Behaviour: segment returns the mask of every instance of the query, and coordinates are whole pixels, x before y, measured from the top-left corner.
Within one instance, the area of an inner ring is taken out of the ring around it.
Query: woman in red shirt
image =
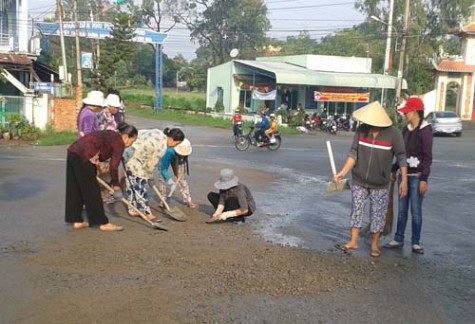
[[[66,214],[65,219],[67,223],[72,223],[75,229],[85,228],[91,226],[98,226],[101,231],[118,231],[123,230],[123,227],[109,223],[104,211],[99,185],[96,179],[97,172],[96,167],[98,163],[110,159],[110,172],[112,184],[115,192],[114,197],[121,198],[121,192],[119,184],[118,168],[125,148],[131,146],[136,139],[138,132],[135,127],[124,123],[118,126],[118,132],[112,131],[99,131],[88,134],[80,138],[69,147],[67,157],[66,190]],[[84,205],[87,213],[88,222],[84,221],[81,213]]]

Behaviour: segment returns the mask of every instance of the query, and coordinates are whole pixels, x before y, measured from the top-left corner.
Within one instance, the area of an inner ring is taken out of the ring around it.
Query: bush
[[[7,115],[7,120],[9,124],[9,130],[12,136],[19,136],[25,140],[34,140],[38,139],[40,133],[39,129],[29,123],[25,116],[18,114],[12,113]]]
[[[225,108],[223,103],[221,101],[217,100],[214,107],[214,111],[220,113],[218,112],[223,112]]]

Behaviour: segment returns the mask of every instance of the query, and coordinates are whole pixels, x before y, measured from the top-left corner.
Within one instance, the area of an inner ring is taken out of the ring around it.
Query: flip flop
[[[341,251],[346,254],[349,254],[354,253],[352,252],[357,249],[349,247],[348,247],[344,244],[337,244],[336,243],[335,248]]]
[[[87,222],[83,222],[81,223],[74,223],[73,228],[77,230],[80,229],[88,228],[89,227],[89,223]]]
[[[381,251],[379,250],[373,250],[372,252],[371,250],[370,256],[376,258],[380,257],[381,253]]]
[[[122,231],[125,229],[121,226],[120,226],[113,224],[109,223],[109,224],[102,225],[98,228],[102,231]],[[106,226],[108,227],[105,227]]]

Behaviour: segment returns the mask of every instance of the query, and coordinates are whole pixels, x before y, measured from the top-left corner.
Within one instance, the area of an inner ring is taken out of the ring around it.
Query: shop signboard
[[[356,92],[348,93],[330,92],[322,91],[314,91],[314,102],[340,102],[365,103],[369,102],[370,97],[369,92],[365,92],[359,93]]]

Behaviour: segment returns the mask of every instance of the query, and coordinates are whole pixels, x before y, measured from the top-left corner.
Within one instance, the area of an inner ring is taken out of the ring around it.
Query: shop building
[[[372,89],[395,89],[397,85],[397,77],[371,73],[372,58],[347,57],[318,55],[294,55],[296,56],[260,57],[254,61],[248,60],[234,60],[208,69],[207,84],[207,107],[213,108],[219,101],[224,105],[224,114],[230,114],[235,108],[242,107],[246,109],[251,113],[255,112],[264,105],[272,111],[283,105],[293,109],[303,108],[307,110],[319,111],[326,109],[329,114],[349,114],[370,101]],[[403,81],[403,89],[407,88],[407,83]]]

